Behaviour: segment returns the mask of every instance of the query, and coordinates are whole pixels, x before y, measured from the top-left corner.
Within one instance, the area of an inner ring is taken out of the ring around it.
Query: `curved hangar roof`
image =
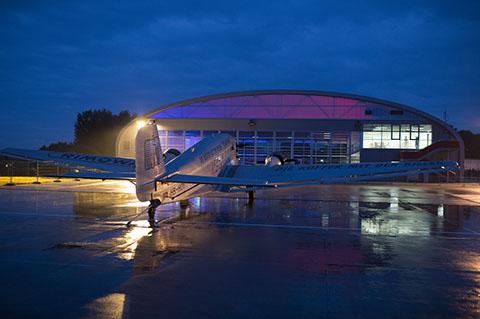
[[[460,143],[460,150],[463,154],[463,143],[457,132],[446,123],[431,115],[415,108],[389,101],[362,96],[341,93],[318,91],[292,90],[263,90],[259,91],[246,91],[212,95],[179,101],[159,107],[141,117],[145,118],[158,119],[159,123],[177,119],[206,120],[211,119],[220,120],[224,119],[269,120],[281,120],[298,119],[331,121],[340,120],[385,123],[393,122],[409,124],[435,124],[437,139],[454,139]],[[139,122],[135,120],[122,129],[117,139],[117,155],[132,156],[131,146],[134,141],[135,133]]]
[[[419,118],[425,118],[436,123],[450,131],[450,127],[437,118],[424,112],[411,107],[388,101],[361,96],[340,93],[316,91],[270,90],[266,91],[249,91],[212,95],[171,103],[158,108],[144,115],[145,118],[162,119],[220,119],[224,118],[233,119],[341,119],[364,120],[414,120]],[[398,115],[402,115],[400,119]]]

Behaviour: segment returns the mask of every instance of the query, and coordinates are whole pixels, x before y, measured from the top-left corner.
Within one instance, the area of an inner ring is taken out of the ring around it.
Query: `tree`
[[[77,152],[101,155],[113,156],[115,153],[115,147],[116,139],[121,129],[136,117],[136,115],[132,115],[127,111],[123,111],[116,115],[105,109],[99,110],[89,110],[78,114],[75,126],[75,141],[74,139],[75,148]]]
[[[136,117],[136,114],[131,114],[127,111],[122,111],[118,114],[114,114],[106,109],[90,110],[77,114],[77,119],[75,124],[74,143],[61,142],[51,144],[47,146],[42,146],[41,150],[62,151],[66,151],[92,154],[108,156],[115,156],[116,139],[121,129]]]
[[[464,142],[465,146],[465,157],[468,158],[480,158],[480,134],[475,134],[468,130],[461,130],[463,131],[459,131],[459,134],[462,138]]]
[[[63,142],[58,142],[56,143],[52,143],[48,145],[44,145],[39,149],[42,150],[50,151],[65,152],[74,152],[75,150],[75,146],[73,143]]]

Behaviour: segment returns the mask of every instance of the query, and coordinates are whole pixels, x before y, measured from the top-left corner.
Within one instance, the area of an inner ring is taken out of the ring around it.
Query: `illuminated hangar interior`
[[[392,102],[368,97],[347,94],[315,91],[295,91],[275,90],[273,91],[254,91],[219,94],[185,100],[168,104],[155,109],[127,125],[118,136],[116,146],[117,156],[126,157],[134,157],[135,139],[136,132],[141,125],[150,119],[154,119],[157,124],[163,150],[174,149],[182,152],[206,136],[219,132],[229,134],[237,139],[239,160],[241,164],[264,164],[266,156],[276,154],[291,162],[304,164],[345,163],[414,160],[453,160],[463,164],[464,148],[461,138],[453,128],[441,120],[418,109]]]

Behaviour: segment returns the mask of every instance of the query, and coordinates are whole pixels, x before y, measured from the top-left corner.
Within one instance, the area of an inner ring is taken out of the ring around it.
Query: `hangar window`
[[[205,130],[204,132],[203,130],[203,135],[204,137],[207,136],[214,134],[218,134],[220,132],[217,130]]]
[[[300,137],[310,137],[310,132],[295,132],[294,135],[295,133],[295,138]]]
[[[251,131],[239,131],[239,137],[245,137],[254,138],[255,134],[255,132]]]
[[[196,130],[192,131],[189,130],[185,131],[185,149],[187,149],[189,148],[198,142],[202,139],[200,131]]]
[[[292,132],[290,131],[278,131],[276,132],[275,133],[275,150],[281,154],[285,159],[290,158],[292,158]]]
[[[172,130],[168,131],[168,136],[171,137],[182,137],[183,135],[183,131],[181,130]]]
[[[227,134],[231,136],[236,138],[236,131],[221,131],[222,134]]]
[[[358,162],[358,158],[350,155],[359,151],[360,139],[360,132],[355,136],[350,132],[305,131],[221,131],[221,133],[228,134],[236,138],[238,143],[237,152],[240,163],[245,164],[263,164],[266,157],[274,153],[281,154],[284,159],[294,159],[303,164],[338,163]],[[164,151],[170,148],[176,149],[182,152],[191,147],[203,138],[212,134],[219,133],[217,130],[165,130],[160,125],[158,131],[161,144]],[[383,134],[382,130],[388,130],[390,133],[391,126],[383,128],[380,126],[374,129]]]
[[[418,125],[411,125],[410,128],[410,140],[415,140],[419,138],[420,126]]]
[[[400,125],[391,125],[391,140],[400,140]]]
[[[166,135],[167,137],[167,132],[166,130],[162,130],[158,128],[158,126],[157,125],[158,133],[159,137],[161,146],[163,150],[166,150],[168,148],[167,146],[167,142]]]
[[[169,130],[167,133],[167,148],[172,148],[176,149],[180,151],[184,151],[185,148],[184,143],[184,131],[182,130]]]
[[[419,140],[419,149],[422,149],[432,144],[432,126],[430,125],[420,125]]]
[[[325,134],[321,133],[319,134],[314,132],[313,134],[312,132],[313,137],[312,142],[312,164],[329,163],[330,161],[330,154],[331,156],[330,147],[330,140],[328,139],[324,139],[323,136]]]
[[[310,139],[302,138],[298,138],[296,137],[293,141],[293,158],[299,161],[299,163],[304,164],[310,164],[311,154],[311,143]]]
[[[432,126],[428,124],[424,124],[420,125],[416,124],[400,124],[402,125],[394,124],[365,124],[363,127],[363,148],[394,149],[423,149],[432,143]]]
[[[271,138],[273,137],[273,133],[272,131],[268,132],[262,131],[257,131],[257,136],[260,137],[267,137]]]
[[[276,134],[277,139],[279,137],[286,138],[284,137],[288,138],[291,138],[292,136],[292,132],[290,131],[283,132],[281,131],[277,131]]]
[[[275,152],[275,145],[273,137],[275,132],[271,131],[257,131],[256,134],[256,163],[259,164],[263,164],[265,160],[266,157]]]
[[[239,138],[238,139],[239,145],[237,149],[237,152],[242,164],[255,164],[255,132],[251,131],[239,131],[238,134]]]

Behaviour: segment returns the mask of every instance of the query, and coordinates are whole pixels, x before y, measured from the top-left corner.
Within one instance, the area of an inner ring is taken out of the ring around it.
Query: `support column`
[[[255,200],[254,193],[256,192],[252,191],[248,191],[248,199],[247,204],[250,205],[254,203],[254,198]]]

